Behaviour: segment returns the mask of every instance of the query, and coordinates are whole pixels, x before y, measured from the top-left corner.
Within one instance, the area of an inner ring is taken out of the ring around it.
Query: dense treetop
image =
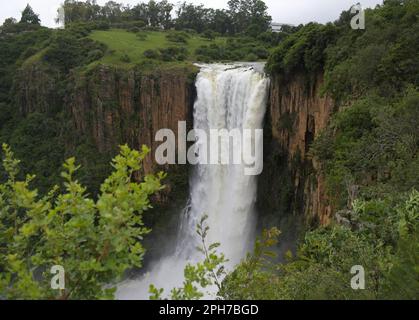
[[[39,15],[35,14],[35,13],[29,4],[28,4],[24,10],[23,10],[21,18],[20,23],[39,24],[40,24],[40,22]]]
[[[70,0],[66,0],[62,7],[64,14],[64,23],[100,21],[105,21],[113,23],[124,21],[141,21],[145,26],[154,27],[158,27],[166,30],[171,28],[182,29],[192,29],[198,32],[202,32],[208,29],[215,31],[221,34],[236,34],[245,32],[251,29],[261,32],[267,31],[270,25],[271,18],[267,13],[267,5],[261,0],[253,0],[249,1],[241,0],[230,0],[228,3],[228,9],[224,10],[207,8],[203,5],[196,5],[185,2],[179,4],[175,10],[174,5],[165,0],[158,1],[151,0],[147,3],[140,3],[131,7],[112,1],[107,2],[104,6],[100,6],[94,1],[89,1],[85,2]],[[58,22],[63,19],[58,18]]]

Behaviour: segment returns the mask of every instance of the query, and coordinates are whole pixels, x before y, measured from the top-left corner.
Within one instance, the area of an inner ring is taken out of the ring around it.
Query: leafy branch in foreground
[[[278,266],[273,262],[277,254],[271,249],[276,246],[281,232],[276,227],[268,230],[264,230],[260,239],[256,240],[253,253],[249,253],[245,259],[238,265],[234,271],[226,276],[218,293],[221,298],[228,300],[252,300],[257,295],[265,297],[269,297],[269,291],[271,290],[276,279],[275,274]]]
[[[132,177],[141,167],[141,162],[149,151],[145,146],[140,153],[126,146],[122,146],[120,153],[112,162],[114,170],[108,179],[103,183],[97,200],[90,199],[86,194],[86,190],[74,177],[78,169],[73,158],[66,160],[62,174],[64,181],[64,193],[58,194],[59,187],[54,187],[47,196],[40,198],[37,191],[29,188],[34,176],[27,176],[25,180],[19,182],[19,161],[15,159],[8,145],[3,145],[4,156],[3,164],[8,180],[0,185],[0,299],[109,299],[114,297],[115,290],[112,286],[128,268],[140,267],[145,250],[141,244],[144,235],[151,231],[143,225],[142,214],[151,207],[149,197],[156,192],[162,189],[161,180],[166,176],[162,173],[146,176],[143,183],[132,182]],[[51,266],[61,265],[65,271],[65,289],[59,291],[51,289]]]
[[[217,250],[220,246],[219,242],[208,245],[206,241],[208,235],[209,227],[206,223],[208,216],[204,214],[197,226],[197,233],[201,240],[201,247],[196,248],[205,256],[204,261],[193,265],[189,264],[185,267],[183,287],[171,289],[171,300],[198,300],[205,296],[200,290],[214,286],[221,290],[221,280],[225,273],[225,269],[224,264],[229,260],[226,260],[224,254],[217,253]],[[153,285],[151,285],[149,291],[151,295],[150,300],[161,300],[164,292],[164,289],[158,289]]]

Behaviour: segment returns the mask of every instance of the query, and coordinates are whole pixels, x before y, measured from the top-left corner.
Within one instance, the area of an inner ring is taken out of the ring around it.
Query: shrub
[[[22,54],[20,58],[23,60],[25,60],[34,55],[40,50],[35,47],[29,47],[29,48],[25,50]]]
[[[252,48],[252,53],[256,55],[259,59],[267,59],[269,56],[269,51],[263,47],[257,47],[253,49]]]
[[[208,63],[211,62],[211,59],[208,57],[204,55],[198,55],[197,57],[196,55],[196,60],[200,62]]]
[[[187,33],[183,32],[172,32],[167,35],[166,34],[166,39],[171,42],[178,43],[186,44],[188,41],[189,36]]]
[[[159,57],[159,52],[157,50],[151,49],[149,49],[144,52],[144,56],[149,59],[158,59]]]
[[[160,59],[164,61],[182,61],[186,60],[188,53],[187,49],[184,47],[167,47],[169,48],[159,49],[160,53]]]
[[[96,30],[109,30],[110,28],[110,24],[108,22],[104,21],[99,21],[101,22],[96,22],[94,28]]]
[[[99,60],[104,56],[104,52],[102,50],[96,49],[95,50],[89,51],[88,56],[88,61],[91,62]]]
[[[247,55],[245,59],[247,60],[245,61],[256,61],[258,60],[258,56],[256,54],[252,53],[251,53]]]
[[[128,32],[137,33],[141,31],[141,29],[137,27],[132,27],[127,29]]]
[[[120,61],[125,63],[129,63],[131,62],[131,58],[125,53],[121,56]]]
[[[138,33],[137,36],[138,40],[142,41],[146,41],[148,37],[149,36],[145,33]]]
[[[97,200],[90,199],[86,193],[86,189],[76,180],[75,176],[79,168],[73,158],[66,161],[62,172],[63,184],[63,193],[59,194],[57,186],[45,197],[39,197],[37,191],[28,187],[34,177],[29,175],[22,181],[18,180],[19,162],[7,146],[3,145],[5,156],[3,163],[8,179],[5,184],[0,184],[0,207],[3,214],[0,217],[0,293],[3,299],[112,299],[116,290],[111,285],[119,280],[129,267],[141,267],[144,249],[140,241],[150,230],[144,227],[142,215],[150,206],[149,196],[162,189],[161,184],[164,174],[152,175],[147,176],[142,184],[131,182],[131,177],[142,168],[140,163],[149,151],[145,146],[141,152],[131,150],[126,146],[121,147],[120,155],[113,160],[114,171],[102,185],[100,194]],[[61,265],[65,271],[65,290],[52,290],[49,271],[53,265]]]
[[[88,38],[79,38],[71,32],[66,30],[60,30],[52,40],[44,56],[44,59],[64,72],[68,72],[70,69],[84,65],[90,62],[89,52],[95,50],[100,50],[103,54],[106,49],[105,45],[94,41]]]
[[[209,40],[214,40],[216,37],[216,33],[214,31],[207,29],[209,30],[207,30],[202,33],[202,37],[203,37]]]

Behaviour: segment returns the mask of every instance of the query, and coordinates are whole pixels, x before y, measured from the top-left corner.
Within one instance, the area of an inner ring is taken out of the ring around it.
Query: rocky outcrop
[[[322,76],[318,75],[314,80],[310,81],[302,75],[296,75],[287,82],[274,77],[272,81],[270,95],[270,103],[265,131],[265,169],[259,185],[259,205],[262,210],[268,210],[279,211],[281,215],[290,214],[303,214],[311,221],[315,221],[321,224],[327,224],[331,217],[332,209],[328,202],[324,178],[319,169],[319,165],[309,154],[310,145],[318,134],[326,127],[334,108],[334,103],[330,97],[321,97],[320,90],[323,80]]]
[[[151,147],[152,151],[158,146],[154,138],[157,131],[161,129],[170,129],[177,134],[178,121],[186,121],[192,127],[192,113],[195,94],[194,84],[191,80],[191,71],[187,69],[164,71],[158,70],[150,74],[144,74],[139,70],[119,70],[115,67],[101,66],[87,75],[75,75],[74,86],[66,104],[73,118],[75,130],[81,134],[91,135],[99,152],[107,152],[115,150],[119,144],[126,143],[135,148],[140,148],[143,144]],[[152,152],[144,162],[145,172],[151,172],[155,166]]]
[[[71,115],[75,130],[78,134],[90,136],[100,153],[115,153],[120,143],[127,143],[133,148],[140,149],[143,144],[151,148],[151,152],[143,162],[143,168],[145,174],[162,170],[170,173],[166,191],[162,196],[169,194],[174,188],[175,183],[180,188],[179,184],[188,185],[188,169],[184,166],[176,166],[160,167],[155,163],[154,152],[159,143],[155,142],[155,135],[159,129],[170,129],[177,135],[178,121],[187,121],[188,126],[192,128],[192,114],[195,92],[194,78],[197,70],[188,67],[166,70],[154,70],[152,74],[138,69],[125,70],[103,65],[86,74],[73,74],[71,93],[66,99],[66,107]],[[166,199],[160,199],[163,203]]]
[[[22,66],[14,80],[15,105],[23,116],[35,112],[54,115],[54,121],[61,121],[63,141],[66,156],[74,155],[80,143],[91,145],[96,158],[111,159],[118,151],[119,145],[127,143],[130,147],[140,150],[143,144],[149,146],[152,150],[143,163],[143,174],[154,173],[161,170],[169,173],[166,190],[161,195],[161,203],[168,201],[167,196],[173,192],[172,200],[180,188],[187,189],[188,181],[188,168],[184,166],[176,166],[158,167],[154,159],[154,151],[158,145],[154,138],[157,131],[161,129],[170,129],[177,135],[178,121],[186,121],[188,126],[192,128],[193,104],[196,96],[194,81],[198,69],[191,65],[155,69],[151,72],[138,67],[129,69],[113,66],[99,65],[89,70],[74,70],[69,74],[63,75],[44,62],[39,61]]]

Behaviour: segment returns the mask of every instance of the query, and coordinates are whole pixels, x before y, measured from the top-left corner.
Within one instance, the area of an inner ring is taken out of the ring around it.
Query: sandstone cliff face
[[[177,134],[178,121],[186,121],[192,127],[192,112],[195,95],[193,81],[190,81],[188,72],[174,71],[158,71],[152,74],[145,75],[138,71],[132,70],[118,70],[113,67],[101,66],[92,74],[88,76],[77,76],[72,93],[68,98],[66,104],[71,114],[77,132],[92,136],[99,152],[107,152],[115,150],[119,144],[126,143],[135,148],[139,148],[144,144],[151,147],[152,151],[145,161],[144,166],[146,173],[151,171],[155,168],[154,151],[158,145],[154,138],[157,131],[161,129],[170,129]]]
[[[155,133],[161,129],[170,129],[177,135],[178,121],[186,121],[189,128],[193,128],[193,104],[196,96],[194,81],[197,70],[191,66],[169,68],[147,72],[138,68],[129,69],[100,65],[86,72],[74,71],[67,75],[61,74],[50,66],[41,62],[35,62],[21,68],[15,78],[14,93],[16,105],[23,116],[35,112],[54,115],[63,114],[61,118],[63,131],[62,135],[68,138],[64,141],[66,153],[63,157],[73,156],[80,141],[92,143],[98,158],[109,159],[118,152],[118,146],[127,143],[131,148],[140,149],[144,144],[152,149],[143,163],[144,174],[155,173],[162,170],[169,173],[166,190],[160,196],[161,203],[167,202],[167,197],[173,190],[174,194],[183,187],[183,195],[188,183],[188,166],[174,166],[158,167],[154,159],[154,152],[158,144],[155,140]]]
[[[282,214],[303,214],[311,221],[316,221],[322,224],[327,224],[330,220],[332,209],[328,202],[324,178],[319,171],[319,165],[308,153],[310,145],[318,134],[326,127],[334,107],[332,99],[320,95],[320,88],[323,81],[321,74],[315,80],[310,82],[300,75],[296,75],[291,80],[285,82],[273,77],[270,92],[270,104],[267,117],[267,125],[265,129],[265,171],[261,180],[259,193],[263,201],[269,201],[265,195],[269,195],[271,203],[270,207],[262,205],[263,210],[280,210]],[[262,181],[268,180],[269,184]]]
[[[193,103],[195,99],[194,69],[166,70],[157,70],[151,74],[146,74],[138,70],[120,70],[114,67],[100,66],[87,75],[74,74],[72,84],[71,93],[66,99],[66,107],[71,115],[75,130],[78,134],[90,136],[100,153],[108,153],[115,154],[119,145],[126,142],[133,148],[140,149],[143,144],[151,148],[151,152],[143,162],[144,174],[153,173],[162,170],[169,173],[167,184],[165,192],[160,194],[160,203],[168,202],[167,196],[173,191],[178,192],[181,188],[186,189],[188,182],[188,166],[172,166],[160,167],[156,164],[154,155],[156,149],[160,143],[155,141],[155,134],[162,129],[170,129],[177,135],[179,121],[186,121],[188,126],[192,128]]]

